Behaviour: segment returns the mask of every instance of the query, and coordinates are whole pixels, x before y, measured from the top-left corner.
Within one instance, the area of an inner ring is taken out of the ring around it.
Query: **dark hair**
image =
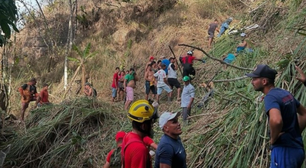
[[[44,86],[42,87],[50,86],[46,83],[42,85]]]
[[[151,64],[152,65],[156,64],[156,62],[154,61],[152,61]]]
[[[130,71],[135,71],[134,68],[130,68]]]
[[[170,61],[176,59],[174,57],[170,57],[169,60]]]
[[[160,60],[158,60],[157,63],[158,64],[162,61]]]
[[[115,70],[120,69],[119,67],[116,67]]]
[[[32,78],[31,77],[30,82],[36,82],[36,78]]]
[[[274,85],[275,79],[267,78],[266,78],[268,82],[268,84],[270,84]]]

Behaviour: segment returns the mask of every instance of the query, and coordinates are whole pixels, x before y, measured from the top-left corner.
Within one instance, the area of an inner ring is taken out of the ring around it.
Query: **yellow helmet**
[[[146,100],[136,100],[131,106],[128,112],[128,118],[132,120],[137,122],[142,123],[147,120],[149,120],[153,117],[154,111],[154,107]]]

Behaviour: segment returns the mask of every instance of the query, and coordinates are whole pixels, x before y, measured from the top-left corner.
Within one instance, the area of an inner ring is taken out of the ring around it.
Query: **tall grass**
[[[221,90],[215,94],[225,94],[228,99],[233,100],[227,102],[227,106],[223,106],[217,109],[221,113],[227,109],[229,111],[211,123],[208,123],[209,127],[206,125],[201,128],[204,130],[200,135],[194,135],[186,142],[188,144],[188,151],[195,151],[190,153],[192,158],[189,167],[233,167],[237,168],[254,167],[268,167],[269,163],[269,143],[267,117],[264,113],[263,102],[255,101],[260,94],[260,93],[254,91],[248,79],[228,84],[224,83],[218,86],[224,90]],[[292,59],[286,67],[281,70],[275,65],[269,65],[279,70],[279,76],[277,79],[276,86],[289,90],[302,104],[306,104],[305,88],[295,79],[296,73],[293,65],[294,59]],[[238,57],[237,62],[232,62],[237,64],[251,67],[255,65],[260,58],[256,51],[250,58],[244,59]],[[306,53],[301,51],[305,50],[303,46],[305,42],[303,40],[293,53],[298,53],[299,59],[298,65],[305,67]],[[227,77],[233,77],[243,73],[237,70],[228,68]],[[216,78],[223,78],[222,73]],[[305,142],[306,136],[304,132],[303,137]],[[244,58],[248,56],[243,55]]]
[[[111,148],[115,147],[114,141],[115,133],[120,130],[128,131],[130,128],[126,117],[117,109],[105,103],[98,102],[95,100],[84,98],[81,98],[70,101],[66,101],[59,105],[47,106],[34,110],[29,118],[26,122],[26,127],[23,131],[19,131],[10,143],[12,146],[11,151],[7,157],[5,167],[10,167],[14,166],[23,167],[97,167],[104,164],[104,158]]]

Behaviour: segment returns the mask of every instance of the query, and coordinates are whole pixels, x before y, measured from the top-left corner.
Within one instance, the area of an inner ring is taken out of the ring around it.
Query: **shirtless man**
[[[145,70],[146,71],[148,67],[148,64],[149,66],[152,62],[152,60],[153,62],[155,58],[152,56],[151,57],[150,55],[149,60],[146,65]]]
[[[85,85],[84,94],[88,97],[94,96],[93,95],[93,90],[90,83],[86,82]]]
[[[38,103],[37,100],[38,94],[36,88],[36,79],[34,78],[32,78],[28,83],[23,85],[19,88],[19,92],[21,96],[22,107],[21,116],[21,121],[24,121],[24,118],[25,112],[29,105],[30,101],[36,101],[36,105],[35,105],[36,107]]]
[[[145,73],[145,81],[146,95],[145,99],[148,100],[149,94],[151,89],[153,96],[154,99],[155,97],[155,96],[157,93],[155,85],[155,77],[152,75],[154,75],[154,71],[152,69],[152,64],[149,64],[147,69]]]
[[[124,78],[124,89],[126,92],[126,96],[125,109],[128,110],[129,105],[130,105],[134,98],[134,89],[136,85],[136,81],[138,81],[138,77],[137,77],[135,72],[133,68],[131,68],[129,72]]]

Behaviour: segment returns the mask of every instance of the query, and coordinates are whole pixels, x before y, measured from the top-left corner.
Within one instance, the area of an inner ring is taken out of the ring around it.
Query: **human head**
[[[28,81],[33,85],[36,85],[37,81],[36,82],[36,78],[32,78]]]
[[[125,75],[125,71],[122,71],[120,72],[121,76]]]
[[[175,62],[175,58],[174,57],[170,57],[169,60],[172,64],[173,63]]]
[[[116,134],[115,138],[117,145],[120,145],[121,144],[123,139],[126,134],[126,132],[122,131],[118,131]]]
[[[193,51],[189,51],[188,50],[187,55],[193,55]]]
[[[119,72],[120,70],[119,66],[118,68],[117,66],[115,69],[115,72]]]
[[[159,121],[159,126],[163,131],[166,134],[172,137],[176,137],[180,135],[182,132],[180,126],[180,124],[178,122],[178,117],[179,117],[181,113],[179,112],[173,113],[169,112],[165,112],[160,116]]]
[[[134,68],[130,68],[129,72],[132,76],[133,74],[134,76],[135,72]]]
[[[161,65],[161,69],[163,69],[163,70],[167,68],[165,64],[161,63],[160,67]]]
[[[85,83],[85,88],[87,88],[91,87],[91,84],[88,82]]]
[[[256,92],[257,91],[264,91],[264,87],[267,86],[273,85],[274,86],[275,79],[277,72],[277,71],[271,68],[267,65],[263,64],[258,64],[252,73],[249,73],[245,75],[252,78],[252,84]]]
[[[132,125],[133,129],[135,129],[140,132],[145,136],[149,136],[153,134],[152,127],[153,121],[155,118],[153,117],[157,115],[154,115],[155,110],[153,106],[146,100],[138,100],[133,103],[130,108],[127,115],[130,120],[132,120]]]
[[[188,76],[184,76],[183,79],[184,84],[187,85],[190,83],[190,77]]]
[[[43,88],[47,90],[49,85],[46,83],[44,85],[43,83]]]
[[[153,61],[151,63],[152,68],[156,68],[156,63],[157,62]]]

